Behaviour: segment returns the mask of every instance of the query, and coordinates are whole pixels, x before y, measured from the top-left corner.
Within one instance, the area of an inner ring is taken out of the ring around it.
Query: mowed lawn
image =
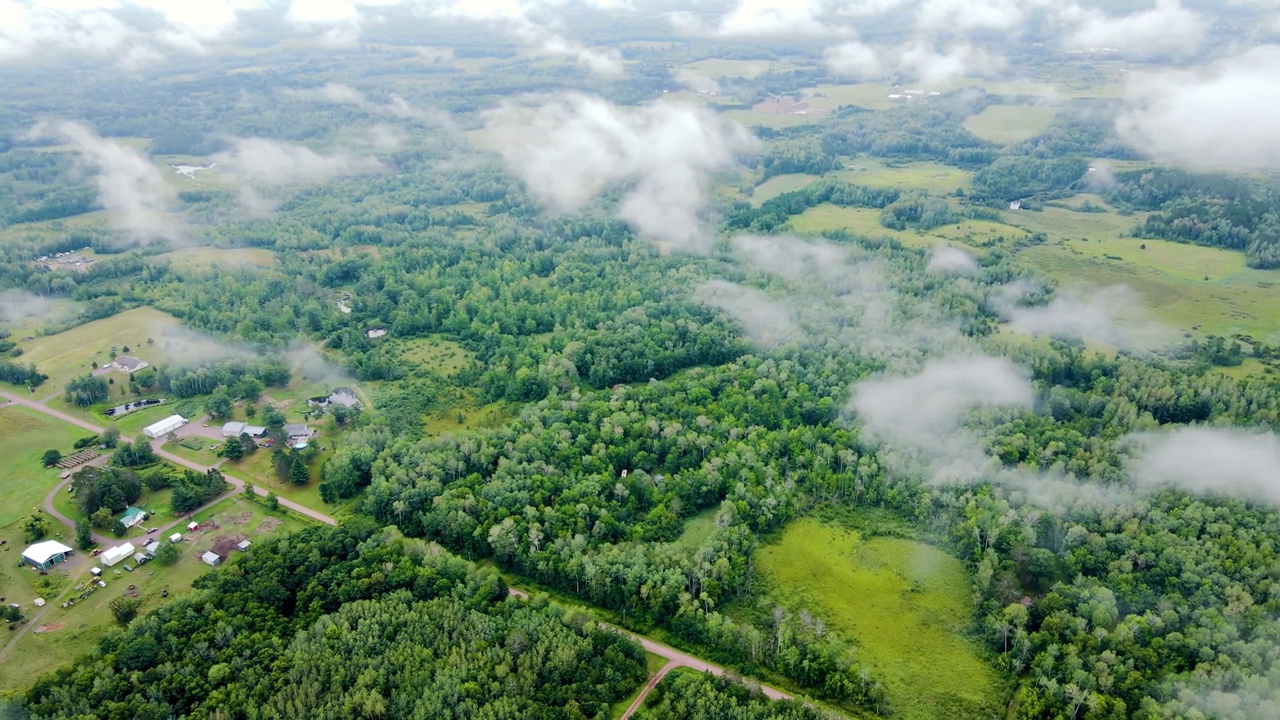
[[[77,427],[43,415],[27,408],[11,405],[0,408],[0,486],[4,501],[0,506],[0,527],[8,525],[31,513],[33,508],[42,508],[44,498],[57,483],[62,470],[44,468],[40,458],[48,449],[57,449],[65,455],[75,452],[72,446],[75,440],[91,433]],[[50,524],[51,531],[62,531]]]
[[[1049,127],[1057,113],[1057,108],[1044,105],[990,105],[981,112],[966,119],[962,125],[976,136],[997,144],[1012,144],[1022,142],[1043,134]]]
[[[932,546],[902,538],[863,538],[858,532],[803,518],[788,525],[778,541],[760,548],[757,559],[776,596],[789,606],[805,606],[858,645],[858,654],[885,687],[892,717],[908,720],[959,720],[992,718],[1001,713],[1004,688],[977,646],[961,633],[972,616],[971,585],[961,561]]]
[[[156,365],[168,359],[158,339],[164,329],[179,326],[182,322],[167,313],[147,307],[127,311],[111,317],[91,322],[54,335],[40,337],[18,344],[25,350],[20,360],[35,364],[39,370],[49,376],[49,380],[36,389],[35,396],[45,397],[62,391],[70,380],[92,371],[91,363],[95,361],[101,366],[111,362],[110,351],[113,346],[123,355],[123,347],[130,347],[130,354]],[[127,383],[127,376],[114,372],[111,376],[118,384]],[[155,344],[145,344],[148,338],[155,339]]]

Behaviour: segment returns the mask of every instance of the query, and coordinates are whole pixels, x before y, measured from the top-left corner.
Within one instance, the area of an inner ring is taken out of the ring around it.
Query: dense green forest
[[[1215,372],[1278,352],[1263,340],[1186,335],[1174,347],[1102,346],[1073,329],[1034,339],[1002,329],[1013,312],[1051,315],[1064,295],[1000,242],[956,271],[939,271],[929,249],[834,229],[822,239],[794,237],[797,217],[823,205],[868,211],[884,230],[923,233],[969,221],[998,221],[1011,200],[1035,207],[1092,191],[1123,213],[1145,213],[1127,233],[1241,251],[1254,269],[1280,266],[1275,189],[1264,179],[1151,167],[1099,179],[1103,161],[1138,157],[1114,133],[1116,102],[1068,98],[1032,139],[1001,144],[966,130],[965,119],[1014,98],[972,89],[878,111],[850,103],[802,122],[752,127],[755,142],[729,170],[706,171],[705,247],[673,249],[641,234],[616,209],[654,177],[624,177],[577,210],[550,213],[518,171],[479,147],[491,112],[521,93],[556,87],[627,105],[679,90],[674,65],[702,60],[759,59],[766,51],[715,41],[626,48],[632,72],[610,82],[457,35],[449,62],[426,62],[397,27],[384,28],[389,45],[300,51],[278,45],[247,60],[216,57],[216,76],[189,57],[152,76],[74,75],[62,100],[34,89],[0,117],[15,139],[0,152],[0,177],[13,191],[0,199],[0,287],[66,312],[8,322],[40,337],[143,306],[169,313],[183,329],[138,349],[169,356],[128,381],[131,393],[171,396],[215,422],[288,387],[310,363],[334,383],[362,382],[372,403],[338,420],[345,432],[317,465],[323,503],[346,503],[341,525],[259,544],[172,601],[109,635],[87,656],[9,699],[13,712],[35,718],[604,718],[645,681],[645,655],[636,643],[546,599],[511,600],[500,571],[722,664],[857,718],[901,715],[857,639],[828,625],[818,604],[777,600],[754,559],[793,520],[806,516],[928,543],[961,558],[972,582],[973,614],[951,620],[1003,682],[999,696],[938,709],[939,716],[1093,720],[1280,717],[1280,520],[1273,494],[1217,452],[1226,445],[1270,468],[1264,439],[1280,429],[1280,383],[1273,375]],[[17,132],[52,111],[89,122],[103,138],[141,138],[139,158],[158,167],[228,157],[239,137],[308,144],[331,164],[379,169],[276,184],[253,213],[234,174],[161,192],[185,225],[179,239],[141,242],[94,216],[103,198],[73,154]],[[171,490],[174,511],[189,512],[228,489],[221,472],[168,471],[146,443],[121,441],[109,464],[73,475],[77,508],[100,531],[145,491]],[[678,670],[661,683],[635,718],[811,719],[826,713],[802,702],[772,703],[740,683]],[[1024,401],[993,402],[959,380],[917,397],[897,435],[859,401],[868,387],[976,358],[1008,360]],[[837,79],[812,63],[719,80],[720,111],[736,112]],[[839,173],[856,158],[945,164],[971,179],[966,190],[858,184]],[[1152,475],[1145,462],[1176,432],[1206,439],[1200,476]],[[16,337],[4,336],[0,378],[12,390],[49,380]],[[71,405],[92,409],[112,396],[106,380],[84,368],[62,381]],[[733,189],[796,173],[815,175],[757,204]],[[463,350],[458,366],[410,360],[412,344],[446,342]],[[339,80],[370,89],[357,102],[315,101],[316,89]],[[373,116],[401,139],[378,147],[349,140]],[[512,410],[490,427],[468,423],[465,411],[495,403]],[[46,257],[88,248],[95,262],[72,270]],[[285,417],[264,401],[258,418],[277,440]],[[179,244],[248,261],[191,260]],[[273,461],[283,477],[306,466],[278,449]],[[892,530],[857,524],[870,511],[895,519]],[[444,417],[457,428],[427,432],[426,417]]]

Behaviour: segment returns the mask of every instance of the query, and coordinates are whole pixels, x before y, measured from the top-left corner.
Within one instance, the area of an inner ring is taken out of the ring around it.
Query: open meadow
[[[895,537],[864,537],[860,532],[803,518],[788,525],[776,542],[761,547],[756,558],[774,597],[787,607],[805,608],[857,644],[859,656],[885,685],[891,716],[911,720],[990,718],[1000,711],[1001,684],[975,642],[962,635],[972,613],[972,589],[962,562],[929,544]]]
[[[1046,105],[990,105],[981,112],[968,118],[962,125],[976,136],[997,144],[1013,144],[1029,140],[1044,133],[1049,127],[1057,113],[1057,108]]]
[[[175,250],[154,256],[150,259],[167,261],[175,269],[186,270],[208,268],[217,266],[224,267],[251,266],[256,267],[270,266],[276,262],[276,255],[273,251],[259,248],[238,248],[194,247]]]
[[[47,494],[57,483],[62,470],[45,468],[40,458],[46,450],[57,449],[66,456],[74,452],[73,441],[90,434],[85,430],[49,417],[24,407],[9,405],[0,407],[0,456],[3,460],[0,472],[0,489],[5,501],[0,507],[0,527],[6,526],[29,514],[33,508],[41,508]],[[50,531],[61,532],[63,528],[50,525]]]
[[[24,349],[22,361],[34,363],[39,370],[49,376],[49,380],[36,389],[36,396],[45,397],[62,392],[68,381],[92,371],[91,363],[96,361],[100,367],[111,362],[110,352],[113,347],[121,354],[130,354],[156,365],[170,359],[158,339],[164,330],[180,326],[182,322],[168,314],[149,307],[141,307],[88,323],[54,335],[38,337],[18,344]],[[116,380],[116,384],[127,383],[127,376],[121,373],[113,373],[109,376]],[[148,339],[155,340],[151,345],[147,343]]]

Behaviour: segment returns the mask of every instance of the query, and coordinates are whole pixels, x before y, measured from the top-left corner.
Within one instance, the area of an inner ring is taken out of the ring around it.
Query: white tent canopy
[[[152,439],[161,437],[182,427],[187,423],[186,419],[179,415],[173,415],[144,428],[143,434]]]
[[[53,558],[61,554],[64,555],[72,552],[73,549],[57,541],[50,540],[34,544],[27,548],[22,555],[24,559],[31,561],[34,565],[44,566]]]

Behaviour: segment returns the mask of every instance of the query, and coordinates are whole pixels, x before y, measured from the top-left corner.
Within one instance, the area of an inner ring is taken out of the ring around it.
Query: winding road
[[[724,668],[645,637],[607,623],[599,623],[604,627],[632,638],[647,651],[663,658],[667,661],[649,681],[621,718],[628,719],[639,709],[648,695],[671,670],[681,666],[721,677],[725,672]],[[56,395],[39,402],[0,391],[0,398],[77,426],[96,434],[102,434],[106,430],[82,419],[43,404],[53,399]],[[56,600],[50,602],[13,633],[0,652],[1,662],[29,629],[37,626],[44,614],[54,606]],[[208,471],[209,467],[162,450],[163,438],[152,440],[152,446],[158,456],[177,465],[201,472]],[[337,525],[336,518],[279,497],[281,505],[299,514],[329,525]],[[45,498],[44,510],[74,532],[75,522],[61,514],[54,507],[53,500],[70,480],[63,480]],[[203,505],[189,515],[194,515],[226,499],[236,493],[243,492],[245,481],[224,473],[222,477],[235,488]],[[769,686],[752,682],[768,698],[776,700],[792,699],[791,695]],[[94,539],[103,549],[128,542],[94,534]],[[184,516],[160,526],[153,536],[162,538],[168,530],[186,520]],[[530,597],[529,592],[509,586],[509,595],[526,600]],[[266,496],[269,492],[260,487],[254,487],[257,495]],[[103,456],[90,464],[105,462],[107,456]]]

